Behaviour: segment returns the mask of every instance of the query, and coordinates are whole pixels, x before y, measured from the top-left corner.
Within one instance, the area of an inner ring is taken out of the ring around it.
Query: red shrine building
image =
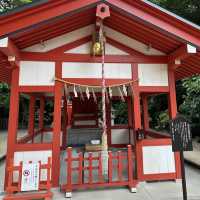
[[[73,189],[103,186],[128,186],[132,192],[136,192],[137,185],[143,181],[170,180],[181,179],[179,154],[172,152],[171,140],[169,135],[154,131],[149,128],[148,97],[152,95],[166,94],[168,98],[168,107],[170,118],[175,118],[177,111],[175,81],[200,73],[200,27],[189,22],[145,0],[47,0],[43,0],[0,15],[0,81],[8,83],[11,89],[6,167],[5,190],[9,193],[21,191],[21,170],[24,163],[31,163],[40,162],[40,168],[47,171],[40,174],[39,189],[47,189],[61,185],[63,190],[69,195]],[[18,139],[19,98],[25,94],[29,99],[29,121],[27,133],[23,138]],[[115,124],[112,105],[114,101],[122,101],[128,106],[127,124]],[[49,102],[53,103],[52,126],[46,127],[44,122],[45,106]],[[107,178],[103,172],[103,164],[101,148],[103,129],[107,132],[104,141],[104,146],[107,151]],[[39,124],[35,126],[36,102],[39,102]],[[13,173],[14,169],[19,171],[18,175]],[[85,147],[77,150],[77,145]],[[103,120],[99,117],[103,111]],[[100,51],[100,55],[94,55]],[[99,103],[105,105],[99,107]],[[105,89],[103,94],[101,88]],[[90,144],[93,139],[94,144]]]

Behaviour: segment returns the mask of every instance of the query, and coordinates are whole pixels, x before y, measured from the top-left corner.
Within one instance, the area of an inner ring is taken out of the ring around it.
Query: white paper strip
[[[81,87],[79,86],[80,97],[83,102],[85,100],[83,95]]]
[[[78,97],[77,91],[76,90],[76,86],[74,84],[74,96],[77,97]]]
[[[120,87],[118,87],[119,94],[122,101],[125,102],[125,100],[122,92]]]
[[[125,96],[127,96],[128,95],[126,85],[123,85],[123,91]]]
[[[109,87],[109,95],[111,99],[112,97],[112,89],[113,88]]]
[[[67,101],[68,99],[69,93],[68,92],[68,88],[67,84],[64,84],[64,88],[66,99]]]
[[[92,93],[94,100],[95,103],[97,103],[97,99],[93,88],[92,89]]]
[[[90,98],[90,94],[88,86],[86,89],[86,95],[88,99]]]

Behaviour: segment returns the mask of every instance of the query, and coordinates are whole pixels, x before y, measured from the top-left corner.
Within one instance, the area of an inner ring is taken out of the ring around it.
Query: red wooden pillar
[[[67,101],[65,96],[64,100],[63,113],[63,117],[62,132],[62,149],[65,149],[67,145],[67,132],[68,120],[67,111],[68,107],[67,106]]]
[[[143,115],[144,129],[145,131],[149,129],[149,120],[148,105],[148,96],[146,95],[142,95],[142,99],[143,109]]]
[[[52,182],[54,187],[60,186],[59,185],[60,167],[60,144],[61,126],[61,109],[62,91],[62,83],[61,83],[57,81],[55,82],[54,93],[54,114],[53,129],[53,133],[52,152]],[[55,75],[57,78],[61,78],[62,76],[62,63],[60,62],[56,62],[55,71]]]
[[[132,84],[133,92],[133,119],[134,129],[136,130],[141,128],[141,117],[140,102],[140,98],[139,85],[138,81],[135,80],[138,80],[138,64],[132,64],[132,69],[133,85]]]
[[[136,138],[136,130],[141,129],[141,118],[140,101],[139,83],[139,82],[135,80],[138,80],[138,64],[132,64],[132,74],[133,82],[132,86],[133,90],[133,122],[135,143],[135,147],[136,165],[136,173],[137,179],[141,173],[142,175],[142,167],[141,169],[142,163],[143,161],[139,158],[139,154],[140,150],[139,147],[139,143]]]
[[[43,143],[43,138],[44,124],[44,116],[45,102],[45,98],[44,97],[40,97],[40,103],[39,118],[39,128],[41,135],[41,143]]]
[[[35,113],[35,104],[36,100],[35,96],[30,95],[32,96],[30,96],[29,109],[29,119],[28,130],[28,134],[33,137],[34,133],[34,129]]]
[[[131,99],[129,96],[127,99],[128,114],[128,123],[129,129],[133,128],[133,124],[132,111],[132,104]]]
[[[7,148],[6,164],[5,173],[5,182],[4,187],[6,187],[8,183],[8,171],[7,171],[9,164],[10,160],[14,157],[14,154],[17,137],[18,122],[19,108],[19,68],[17,67],[12,70],[12,72],[11,89],[10,96],[10,100],[9,119],[8,129]]]
[[[45,102],[45,98],[44,97],[40,97],[40,104],[39,119],[39,130],[43,131],[44,127],[44,116]]]
[[[172,70],[170,66],[169,65],[168,71],[169,87],[169,94],[168,98],[169,106],[168,105],[169,109],[169,114],[171,119],[175,118],[177,114],[177,107],[176,94],[175,77],[175,73],[173,69]],[[181,178],[181,170],[180,159],[180,155],[177,151],[175,154],[176,176],[176,178],[179,179]]]

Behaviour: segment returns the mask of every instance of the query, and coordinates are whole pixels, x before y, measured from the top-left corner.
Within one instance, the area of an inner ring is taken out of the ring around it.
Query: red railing
[[[134,157],[131,145],[128,145],[127,151],[121,151],[115,152],[109,151],[108,156],[108,174],[106,178],[103,174],[103,167],[102,156],[101,152],[92,152],[84,153],[82,152],[78,153],[78,156],[73,156],[73,148],[67,148],[66,153],[66,158],[65,160],[67,164],[66,167],[66,175],[67,173],[66,180],[67,178],[66,184],[62,185],[62,189],[67,193],[71,193],[73,189],[86,188],[93,188],[103,186],[101,187],[108,186],[127,186],[132,189],[135,188],[137,183],[134,177],[134,167],[133,165],[134,161]],[[73,177],[74,173],[78,174],[78,178],[75,184],[73,181]],[[96,170],[97,174],[96,180],[94,180],[94,174]],[[86,181],[84,175],[87,171],[87,179]],[[123,173],[126,172],[126,175]],[[115,177],[113,176],[115,173]]]
[[[13,162],[13,158],[10,162],[10,164],[7,170],[8,170],[8,186],[6,187],[6,191],[7,195],[2,199],[5,200],[10,200],[17,199],[15,200],[24,199],[41,199],[50,200],[52,197],[53,196],[51,191],[51,170],[52,166],[51,162],[51,158],[48,158],[48,160],[47,164],[42,164],[39,160],[39,188],[38,193],[30,193],[24,192],[26,193],[21,193],[21,186],[22,174],[23,162],[19,162],[21,163],[17,166],[14,166]],[[41,180],[41,174],[45,169],[47,173],[46,180],[44,181]],[[18,174],[17,179],[18,180],[14,180],[14,173]],[[44,191],[43,193],[39,193],[42,191]],[[31,161],[28,163],[32,163]]]

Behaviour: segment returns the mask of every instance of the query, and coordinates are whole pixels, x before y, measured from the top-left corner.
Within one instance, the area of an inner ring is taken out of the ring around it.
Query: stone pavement
[[[198,137],[196,137],[193,141],[193,151],[191,152],[184,152],[184,157],[186,161],[191,163],[199,167],[200,169],[200,143],[197,141],[200,141],[200,138]]]
[[[1,130],[0,131],[0,160],[5,157],[7,149],[7,131]],[[19,130],[17,135],[19,140],[19,138],[21,138],[26,135],[27,131],[28,130]]]

